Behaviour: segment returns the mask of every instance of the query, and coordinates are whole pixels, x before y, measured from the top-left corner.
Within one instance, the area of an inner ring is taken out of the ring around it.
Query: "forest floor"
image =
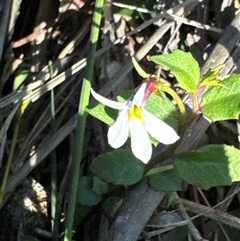
[[[79,102],[87,57],[90,47],[90,35],[95,2],[87,0],[74,0],[68,1],[22,0],[13,2],[13,8],[4,2],[1,28],[0,99],[0,178],[1,182],[0,199],[0,218],[4,220],[0,226],[0,240],[20,241],[33,240],[63,240],[71,193],[72,172],[74,172],[73,157]],[[185,91],[179,85],[171,71],[150,61],[150,56],[172,53],[176,49],[191,53],[199,65],[202,74],[224,63],[221,77],[240,72],[239,51],[240,30],[240,1],[235,0],[161,0],[133,1],[122,0],[106,2],[103,9],[103,15],[94,63],[92,85],[95,91],[114,100],[123,90],[132,90],[141,85],[143,79],[133,67],[130,56],[134,55],[145,72],[159,76],[165,80],[166,85],[174,89],[184,101],[185,105],[192,108]],[[79,181],[73,227],[73,240],[124,241],[146,240],[173,241],[195,240],[234,241],[239,239],[240,233],[240,184],[236,182],[229,186],[217,186],[205,191],[194,185],[182,184],[182,190],[178,192],[178,203],[174,204],[171,200],[177,197],[165,190],[155,190],[144,178],[133,185],[118,185],[99,178],[93,171],[92,163],[95,158],[111,149],[107,141],[107,125],[88,115],[85,130]],[[200,117],[192,126],[191,132],[197,138],[190,137],[183,147],[185,151],[193,150],[204,144],[226,144],[239,148],[240,120],[228,120],[213,122]],[[130,149],[129,142],[125,147]]]

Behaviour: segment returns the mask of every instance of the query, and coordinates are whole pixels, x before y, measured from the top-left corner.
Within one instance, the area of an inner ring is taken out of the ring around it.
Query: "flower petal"
[[[157,118],[157,117],[146,110],[143,109],[143,111],[144,125],[149,134],[154,138],[160,142],[164,144],[171,144],[175,142],[179,139],[179,137],[173,128],[161,120]]]
[[[101,103],[105,105],[114,109],[120,110],[124,108],[127,104],[127,101],[123,102],[121,102],[113,101],[102,96],[97,93],[91,88],[90,89],[91,93],[96,100],[97,100]]]
[[[146,86],[146,82],[144,82],[140,87],[135,94],[133,99],[132,104],[134,104],[138,106],[142,106],[144,103],[145,105],[144,101]]]
[[[122,110],[117,118],[116,122],[111,126],[110,127],[108,133],[108,142],[114,149],[121,147],[126,141],[128,137],[129,131],[128,117],[128,113],[127,108],[126,108]]]
[[[131,137],[131,146],[133,154],[139,159],[146,164],[147,164],[151,157],[152,153],[152,147],[151,142],[149,138],[149,136],[146,130],[143,125],[143,123],[140,119],[136,118],[132,118],[129,122],[129,125]]]

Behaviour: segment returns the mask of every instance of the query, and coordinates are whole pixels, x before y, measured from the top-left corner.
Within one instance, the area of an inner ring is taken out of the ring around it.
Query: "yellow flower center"
[[[130,109],[128,111],[128,118],[131,119],[135,117],[136,117],[141,120],[143,119],[142,112],[142,111],[141,107],[139,107],[135,105]]]

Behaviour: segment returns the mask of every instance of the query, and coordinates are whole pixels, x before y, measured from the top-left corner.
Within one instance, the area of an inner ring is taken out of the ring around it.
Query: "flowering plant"
[[[146,163],[150,160],[152,152],[152,148],[150,139],[149,134],[158,141],[165,144],[171,144],[177,141],[179,137],[176,133],[173,128],[168,125],[146,110],[144,107],[146,103],[149,96],[150,91],[147,83],[143,83],[135,94],[126,101],[124,102],[115,102],[103,97],[99,95],[92,89],[91,90],[92,95],[100,102],[112,108],[121,110],[121,111],[115,123],[109,128],[108,137],[108,141],[110,145],[114,148],[119,148],[125,143],[130,131],[131,139],[131,146],[133,154],[139,159]]]
[[[92,115],[110,126],[107,137],[109,145],[116,150],[100,155],[94,159],[91,168],[94,173],[103,180],[117,184],[130,185],[140,180],[144,172],[144,167],[139,160],[148,165],[148,171],[145,175],[149,176],[151,185],[160,190],[181,190],[181,184],[182,180],[206,189],[213,186],[229,184],[233,181],[240,180],[240,173],[232,171],[236,165],[240,165],[240,152],[236,148],[225,145],[206,145],[192,152],[184,152],[174,155],[175,150],[181,142],[181,138],[189,125],[200,112],[214,121],[233,119],[237,119],[240,112],[239,97],[240,76],[234,74],[220,81],[219,75],[224,66],[221,66],[209,71],[201,77],[198,64],[191,54],[177,50],[170,54],[154,56],[150,59],[157,64],[169,69],[175,76],[180,87],[192,96],[193,103],[191,113],[186,113],[185,106],[180,97],[173,89],[165,85],[163,81],[155,75],[151,75],[142,70],[138,63],[133,59],[134,67],[144,80],[134,92],[125,91],[117,97],[118,101],[114,101],[97,94],[95,90],[91,89],[92,96],[101,103],[88,107],[88,112]],[[152,144],[157,145],[159,142],[169,146],[166,150],[155,157],[152,154]],[[174,159],[174,165],[156,166],[160,161],[170,157]],[[120,149],[129,137],[131,138],[131,145],[132,155],[128,148]],[[198,93],[205,89],[205,93],[200,100]],[[171,96],[171,99],[165,96],[164,92]],[[173,104],[172,99],[177,103],[178,108]],[[194,170],[198,171],[193,175]]]

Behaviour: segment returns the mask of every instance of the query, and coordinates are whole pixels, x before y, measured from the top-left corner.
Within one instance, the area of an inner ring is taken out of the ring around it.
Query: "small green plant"
[[[150,60],[168,69],[175,75],[178,85],[192,96],[193,106],[191,113],[187,114],[182,100],[174,90],[164,84],[157,76],[145,73],[133,58],[133,63],[137,71],[143,78],[143,82],[137,91],[125,91],[117,97],[118,102],[104,98],[91,89],[92,94],[100,103],[93,106],[88,106],[88,113],[109,125],[108,142],[115,150],[102,154],[94,159],[91,166],[92,172],[103,181],[117,185],[126,185],[133,184],[139,181],[145,176],[149,177],[151,185],[157,189],[169,191],[181,190],[181,184],[183,180],[204,189],[221,185],[230,185],[233,181],[240,181],[240,150],[232,146],[211,144],[192,151],[180,153],[175,156],[174,151],[181,142],[181,138],[189,124],[195,118],[197,114],[201,113],[213,121],[237,119],[240,112],[240,75],[234,74],[220,81],[219,76],[224,66],[219,66],[201,77],[199,65],[192,55],[176,49],[172,54],[152,56]],[[174,160],[173,165],[164,166],[159,164],[162,158],[152,161],[152,148],[160,143],[168,145],[166,159],[170,157]],[[169,93],[176,102],[180,111],[177,111],[176,107],[164,93]],[[128,147],[122,147],[130,136],[132,153]],[[206,93],[198,100],[198,92],[204,89]],[[144,171],[144,163],[149,165],[148,172]]]

